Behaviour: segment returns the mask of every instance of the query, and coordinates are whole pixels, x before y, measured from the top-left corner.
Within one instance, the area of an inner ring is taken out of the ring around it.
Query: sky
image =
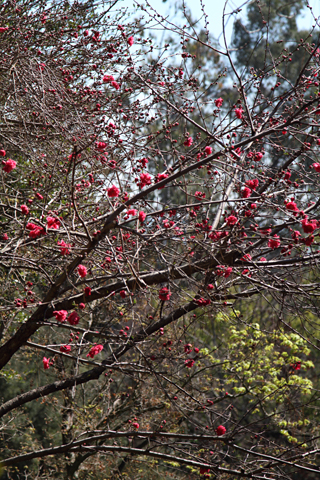
[[[220,44],[223,45],[222,30],[222,18],[225,0],[202,0],[202,4],[207,15],[208,15],[209,29],[215,38],[219,40]],[[161,14],[165,15],[169,13],[174,14],[176,1],[168,0],[165,3],[161,0],[148,0],[149,4]],[[304,11],[304,14],[298,17],[297,21],[299,29],[308,29],[312,27],[313,21],[308,8],[306,7]],[[185,2],[191,11],[193,18],[200,18],[204,15],[201,10],[201,0],[185,0]],[[242,0],[229,0],[225,11],[228,13],[238,8],[247,3]],[[312,8],[315,16],[319,19],[320,13],[320,0],[309,0],[309,4]],[[232,24],[234,16],[229,18],[226,25],[226,34],[228,43],[230,43],[232,35]],[[131,8],[133,5],[135,0],[122,0],[121,5]],[[245,21],[245,6],[237,16],[237,18],[241,18]],[[136,0],[140,4],[145,3],[145,0]]]

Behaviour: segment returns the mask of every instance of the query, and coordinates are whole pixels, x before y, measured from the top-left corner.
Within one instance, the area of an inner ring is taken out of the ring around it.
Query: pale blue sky
[[[222,28],[222,19],[223,9],[225,4],[225,0],[203,0],[204,9],[208,16],[209,28],[214,37],[219,39],[221,45],[223,45],[223,40],[221,36]],[[174,14],[176,1],[168,0],[164,3],[160,0],[148,0],[149,4],[162,15],[166,15],[170,12],[171,19]],[[310,29],[313,23],[312,17],[308,8],[305,8],[304,14],[298,18],[298,25],[300,29]],[[191,11],[194,19],[202,16],[200,0],[185,0],[185,2]],[[226,9],[227,13],[240,7],[246,2],[239,0],[229,0]],[[309,4],[312,6],[314,14],[318,18],[320,15],[320,0],[309,0]],[[226,30],[228,43],[231,41],[232,29],[233,16],[227,24]],[[134,1],[132,0],[122,0],[121,5],[128,7],[133,7]],[[245,19],[245,8],[237,15]],[[145,0],[138,0],[138,3],[143,4]]]

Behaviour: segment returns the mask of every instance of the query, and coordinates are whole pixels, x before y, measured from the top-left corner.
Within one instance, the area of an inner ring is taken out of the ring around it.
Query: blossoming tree
[[[319,432],[312,413],[320,401],[313,369],[318,346],[319,184],[319,44],[310,42],[308,35],[297,44],[290,44],[260,70],[236,70],[228,44],[216,49],[187,23],[182,28],[145,7],[128,19],[113,2],[87,3],[20,2],[1,4],[1,74],[0,153],[1,157],[0,266],[2,283],[0,356],[2,440],[7,444],[1,466],[5,478],[26,478],[26,464],[36,478],[120,478],[124,471],[131,478],[141,478],[141,464],[149,478],[194,478],[302,478],[319,472],[314,462]],[[198,45],[220,58],[212,85],[208,86],[190,46]],[[152,26],[179,38],[180,43],[157,45],[147,36]],[[286,80],[286,67],[301,49],[305,58],[294,84]],[[44,407],[43,421],[49,425],[46,434],[29,419],[37,400]],[[218,86],[227,74],[234,86],[235,102],[220,94]],[[262,42],[267,50],[267,18],[263,18]]]

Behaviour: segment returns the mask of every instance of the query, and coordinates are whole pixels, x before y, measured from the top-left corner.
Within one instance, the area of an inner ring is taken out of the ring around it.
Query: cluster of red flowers
[[[171,293],[167,287],[164,287],[159,290],[159,299],[163,301],[168,301],[170,299],[171,295]]]
[[[87,357],[94,358],[94,356],[100,353],[103,349],[103,345],[100,345],[100,344],[92,347],[87,355]]]

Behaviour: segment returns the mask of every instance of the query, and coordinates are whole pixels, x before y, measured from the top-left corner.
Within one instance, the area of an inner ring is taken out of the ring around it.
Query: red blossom
[[[161,182],[160,181],[165,179],[168,178],[168,175],[164,173],[160,174],[157,174],[155,181],[155,183]],[[159,189],[163,189],[165,187],[163,186],[161,187],[157,188]]]
[[[68,312],[65,310],[62,310],[58,311],[54,311],[53,314],[55,316],[56,320],[62,323],[66,321],[67,316]]]
[[[114,77],[111,75],[105,75],[103,78],[103,82],[108,83],[112,83],[110,82],[114,81]]]
[[[140,177],[140,181],[138,185],[139,185],[141,189],[145,186],[151,184],[151,178],[150,174],[146,173],[141,173]]]
[[[77,325],[79,322],[80,318],[77,312],[73,311],[68,317],[67,320],[70,325]]]
[[[2,157],[6,156],[6,151],[3,149],[1,149],[0,152],[0,157]]]
[[[193,141],[192,137],[189,137],[185,140],[184,145],[184,146],[189,147],[192,145]]]
[[[64,345],[60,346],[60,352],[65,353],[67,353],[71,351],[71,346],[69,345]]]
[[[92,347],[87,355],[87,357],[94,358],[94,356],[100,353],[103,349],[103,345],[96,345]]]
[[[127,215],[131,215],[133,216],[137,215],[137,210],[135,209],[129,209],[126,213]]]
[[[241,197],[244,198],[249,198],[251,194],[251,189],[247,187],[245,187],[241,192]]]
[[[274,235],[271,239],[268,240],[268,247],[274,249],[278,248],[280,246],[281,242],[278,235]]]
[[[66,255],[70,254],[70,250],[69,249],[71,248],[71,244],[67,244],[62,240],[60,241],[58,241],[58,245],[62,248],[60,248],[61,255]]]
[[[126,293],[125,290],[121,290],[119,293],[119,294],[121,298],[125,298],[126,297]]]
[[[29,208],[25,205],[21,205],[21,211],[24,215],[28,215],[29,213]]]
[[[195,363],[193,359],[186,359],[185,362],[185,366],[188,368],[192,368],[194,364]]]
[[[317,224],[316,220],[314,220],[308,221],[308,219],[307,217],[303,219],[301,223],[302,224],[302,228],[305,233],[313,233],[316,228],[317,228]]]
[[[291,211],[298,212],[299,212],[299,210],[295,202],[291,201],[286,203],[286,209]]]
[[[107,147],[107,144],[105,142],[99,141],[101,142],[96,142],[96,146],[97,150],[100,150],[98,151],[103,152],[106,147]]]
[[[235,108],[235,114],[238,119],[242,119],[243,110],[241,106],[240,108]]]
[[[118,197],[120,192],[119,188],[118,188],[114,185],[111,186],[111,187],[107,189],[108,196],[111,198],[116,197]]]
[[[90,296],[91,294],[91,289],[90,287],[86,287],[85,286],[84,291],[85,296]]]
[[[60,226],[60,221],[54,217],[48,216],[47,219],[47,228],[56,229],[58,229]]]
[[[205,153],[207,157],[209,155],[212,154],[212,147],[208,146],[205,147]]]
[[[230,215],[230,216],[226,218],[226,220],[227,224],[231,226],[231,225],[235,225],[238,221],[238,218],[233,215]]]
[[[85,278],[87,274],[87,268],[83,265],[80,264],[78,267],[78,273],[81,278]]]
[[[215,99],[215,101],[214,101],[217,108],[220,108],[221,107],[223,103],[223,99],[221,98],[217,98],[219,99]]]
[[[163,301],[166,301],[170,299],[171,295],[171,293],[167,287],[164,287],[159,290],[159,299]]]
[[[45,357],[43,357],[43,366],[45,370],[50,368],[50,359],[49,359]]]
[[[111,81],[111,85],[117,90],[121,89],[120,88],[120,85],[115,81]]]
[[[130,36],[127,41],[128,41],[129,46],[132,46],[134,44],[134,40],[133,36]]]
[[[247,180],[245,183],[247,187],[249,187],[253,190],[255,190],[257,188],[259,184],[259,180],[257,179],[250,179],[252,180]]]
[[[6,160],[8,161],[2,161],[3,169],[6,173],[9,173],[16,168],[17,163],[14,160],[10,159]]]
[[[259,161],[263,158],[263,153],[261,152],[257,152],[254,157],[254,159],[253,157],[254,161],[258,162]]]
[[[35,239],[41,236],[46,234],[46,233],[43,227],[41,227],[30,222],[26,225],[26,229],[30,230],[29,235],[29,237]]]
[[[223,426],[221,425],[217,427],[216,430],[216,434],[219,436],[221,436],[225,434],[226,432],[226,428]]]
[[[139,214],[138,218],[139,218],[140,223],[143,223],[146,217],[146,213],[142,211],[140,211]]]

